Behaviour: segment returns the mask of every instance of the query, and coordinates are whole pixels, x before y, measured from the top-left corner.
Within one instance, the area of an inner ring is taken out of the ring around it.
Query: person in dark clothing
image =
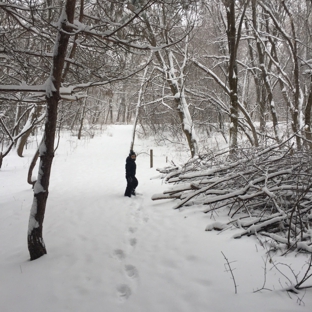
[[[132,197],[130,196],[132,195],[136,196],[135,191],[135,190],[138,185],[138,181],[136,177],[135,178],[136,172],[136,165],[135,160],[136,162],[136,156],[135,152],[131,150],[128,157],[126,159],[126,163],[125,167],[126,175],[127,185],[124,196]]]

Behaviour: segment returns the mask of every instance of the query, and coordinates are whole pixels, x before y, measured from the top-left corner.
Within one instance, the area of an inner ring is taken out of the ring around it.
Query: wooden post
[[[151,148],[150,153],[150,168],[153,168],[153,151]]]

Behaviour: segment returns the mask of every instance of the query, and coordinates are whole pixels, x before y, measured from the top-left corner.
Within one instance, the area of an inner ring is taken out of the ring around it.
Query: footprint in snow
[[[132,292],[130,287],[126,284],[121,284],[117,286],[117,290],[118,294],[119,295],[121,299],[125,300],[129,298],[131,296]]]
[[[129,232],[134,233],[137,231],[137,228],[133,227],[129,227]]]
[[[125,271],[128,277],[133,278],[137,278],[138,276],[138,271],[136,267],[130,264],[129,265],[125,265]]]
[[[129,239],[129,242],[132,247],[134,247],[137,243],[137,239],[136,238],[133,238]]]
[[[114,249],[113,255],[120,260],[125,259],[126,255],[124,251],[121,249],[116,249],[115,251]]]

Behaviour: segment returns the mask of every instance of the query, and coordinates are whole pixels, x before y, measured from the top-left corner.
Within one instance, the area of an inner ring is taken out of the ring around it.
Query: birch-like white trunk
[[[184,90],[185,81],[183,72],[186,65],[187,59],[187,45],[186,43],[183,63],[179,66],[179,70],[176,69],[174,56],[172,51],[168,51],[167,63],[166,61],[160,52],[157,52],[156,55],[159,62],[162,66],[166,79],[171,91],[181,124],[183,132],[187,140],[191,155],[192,158],[198,155],[198,138],[195,130],[195,126],[189,110],[189,106],[187,102]],[[179,72],[180,74],[178,77],[175,72]]]
[[[138,121],[139,116],[140,108],[142,104],[142,98],[144,87],[145,81],[146,83],[146,78],[148,71],[149,66],[146,66],[144,70],[143,75],[141,79],[140,88],[139,87],[138,98],[136,108],[135,117],[133,127],[132,136],[132,140],[130,146],[130,150],[133,150],[134,148],[135,137],[136,133],[136,129]],[[148,64],[152,58],[152,54],[151,54],[148,60]]]

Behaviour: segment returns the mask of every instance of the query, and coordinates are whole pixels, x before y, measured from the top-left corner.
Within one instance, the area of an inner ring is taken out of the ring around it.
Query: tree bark
[[[46,90],[47,112],[43,140],[40,145],[39,150],[40,161],[37,181],[34,186],[34,197],[29,220],[28,235],[28,248],[30,255],[30,259],[34,260],[42,256],[47,253],[42,234],[44,217],[49,190],[50,175],[54,153],[54,144],[57,119],[57,111],[60,98],[59,90],[61,85],[62,74],[70,35],[70,30],[66,25],[67,21],[73,23],[76,0],[67,0],[61,14],[59,21],[59,28],[56,41],[50,78],[50,90]]]
[[[230,109],[230,150],[232,151],[236,149],[238,145],[238,101],[237,94],[238,90],[237,63],[237,45],[236,30],[235,7],[235,1],[225,1],[226,10],[227,14],[227,31],[229,54],[228,79],[230,90],[230,100],[231,104]]]
[[[304,127],[305,136],[308,141],[306,145],[308,146],[311,151],[312,147],[312,142],[311,123],[311,117],[312,99],[312,77],[311,75],[310,82],[310,87],[309,94],[305,110],[305,129]]]

